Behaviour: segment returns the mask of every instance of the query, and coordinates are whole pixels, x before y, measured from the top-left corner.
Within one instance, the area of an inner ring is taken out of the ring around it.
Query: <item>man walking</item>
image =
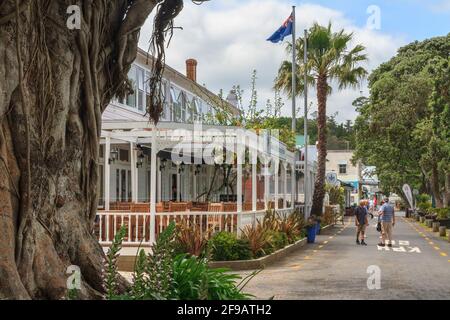
[[[368,224],[368,212],[365,206],[365,201],[361,200],[358,207],[356,208],[355,213],[355,223],[357,230],[356,240],[356,244],[360,244],[366,246],[365,239],[365,231],[366,227]]]
[[[382,202],[384,202],[379,211],[380,218],[382,230],[381,241],[378,245],[382,247],[386,246],[386,241],[388,247],[392,247],[392,230],[395,223],[395,215],[394,208],[389,202],[389,198],[385,197]]]

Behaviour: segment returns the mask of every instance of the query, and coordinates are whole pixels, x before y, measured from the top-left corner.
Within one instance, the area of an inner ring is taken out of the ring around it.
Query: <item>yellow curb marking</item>
[[[322,243],[326,244],[330,241],[325,241]]]
[[[446,253],[442,252],[439,254],[444,257],[448,256],[447,255]]]
[[[321,245],[320,244],[319,249],[323,248],[323,245]]]
[[[433,248],[436,250],[440,250],[440,248],[436,246]]]

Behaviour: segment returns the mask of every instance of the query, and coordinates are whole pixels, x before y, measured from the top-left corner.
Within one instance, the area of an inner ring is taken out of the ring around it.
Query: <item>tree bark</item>
[[[430,180],[431,190],[433,194],[437,208],[442,208],[444,203],[443,204],[443,200],[442,195],[440,191],[439,174],[437,163],[433,163],[432,167],[431,172]]]
[[[147,17],[161,0],[20,0],[19,20],[15,18],[16,0],[0,0],[0,7],[0,255],[0,299],[61,299],[67,295],[66,270],[69,265],[79,265],[82,276],[82,287],[79,298],[101,298],[104,290],[102,286],[103,251],[93,233],[93,225],[97,208],[97,188],[101,115],[115,93],[125,91],[128,70],[136,56],[139,31]],[[81,30],[70,30],[66,27],[67,9],[71,5],[78,5],[82,12]],[[22,72],[23,82],[18,81]],[[20,59],[24,67],[20,71]]]
[[[326,107],[328,87],[327,79],[327,75],[319,75],[317,81],[318,114],[317,122],[318,130],[318,159],[317,172],[312,203],[311,213],[317,215],[322,215],[323,203],[325,192],[325,172],[326,168],[327,146],[327,136],[326,113]]]

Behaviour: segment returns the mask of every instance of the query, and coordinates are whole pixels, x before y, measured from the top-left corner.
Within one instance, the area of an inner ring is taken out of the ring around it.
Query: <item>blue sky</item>
[[[381,27],[383,31],[395,35],[404,36],[408,41],[421,40],[431,37],[447,34],[450,30],[450,1],[440,0],[380,0],[376,1],[358,0],[337,0],[333,1],[329,0],[315,0],[313,3],[322,5],[343,12],[358,25],[365,25],[367,17],[366,10],[370,5],[377,5],[381,10]],[[280,3],[292,4],[292,1],[280,0]],[[305,3],[311,3],[308,1],[294,1],[298,4]]]

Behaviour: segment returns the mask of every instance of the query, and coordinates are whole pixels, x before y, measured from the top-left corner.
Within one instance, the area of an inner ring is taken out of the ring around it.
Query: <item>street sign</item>
[[[326,174],[326,179],[327,183],[328,183],[334,186],[338,185],[339,181],[338,183],[337,174],[334,172],[330,172]]]

